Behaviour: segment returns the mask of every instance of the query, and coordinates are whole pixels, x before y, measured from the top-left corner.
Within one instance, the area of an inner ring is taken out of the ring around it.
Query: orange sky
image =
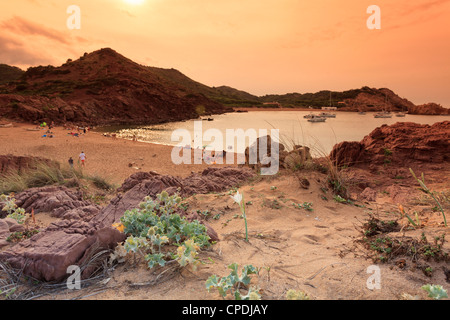
[[[416,104],[435,102],[450,108],[450,0],[370,0],[171,0],[143,0],[142,5],[134,5],[124,0],[16,0],[2,1],[0,13],[0,62],[25,68],[38,65],[62,65],[68,58],[77,59],[85,52],[90,52],[108,46],[129,58],[144,65],[178,69],[193,79],[211,86],[227,85],[258,95],[295,92],[315,92],[321,90],[346,90],[364,86],[387,87]],[[370,30],[366,27],[367,7],[374,4],[381,8],[381,30]],[[66,25],[68,6],[74,4],[81,8],[81,30],[69,30]]]

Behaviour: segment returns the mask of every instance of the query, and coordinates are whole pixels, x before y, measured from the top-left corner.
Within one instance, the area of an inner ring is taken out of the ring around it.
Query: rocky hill
[[[60,67],[42,66],[29,68],[18,80],[10,82],[0,87],[0,117],[30,122],[53,121],[57,123],[70,122],[95,125],[118,124],[145,124],[184,120],[196,118],[200,115],[223,113],[228,110],[222,105],[208,98],[203,94],[192,91],[173,82],[165,81],[154,69],[140,65],[128,59],[111,49],[107,48],[84,55],[75,61],[69,60]]]
[[[22,69],[4,64],[0,64],[0,84],[4,84],[13,81],[17,80],[22,76],[24,72]]]
[[[442,106],[438,104],[434,103],[428,103],[426,104],[420,105],[412,107],[409,109],[409,113],[414,114],[439,115],[450,115],[450,109],[445,108]]]
[[[331,91],[322,91],[315,93],[292,93],[281,95],[268,95],[260,97],[260,101],[267,102],[279,102],[283,107],[302,108],[319,108],[331,106],[336,107],[342,111],[348,111],[357,112],[361,111],[370,112],[376,112],[385,110],[395,112],[408,112],[409,114],[440,115],[450,114],[450,110],[434,103],[417,106],[410,101],[399,96],[391,90],[386,88],[377,88],[361,87],[363,88],[349,90],[341,92]]]

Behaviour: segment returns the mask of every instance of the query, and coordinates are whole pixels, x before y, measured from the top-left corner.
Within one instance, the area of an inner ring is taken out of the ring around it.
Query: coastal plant
[[[234,202],[238,204],[241,210],[245,225],[245,241],[248,242],[248,228],[247,224],[246,207],[244,199],[244,195],[239,193],[239,191],[237,191],[235,195],[230,197],[234,200]]]
[[[35,229],[31,230],[27,230],[22,232],[14,232],[9,235],[6,239],[6,241],[16,243],[14,242],[19,242],[25,239],[27,239],[40,232],[39,230]]]
[[[202,248],[210,246],[209,239],[207,232],[206,227],[197,220],[190,222],[185,218],[180,216],[177,212],[181,199],[177,194],[170,196],[167,192],[163,191],[160,195],[159,193],[154,200],[149,197],[145,198],[144,202],[140,204],[139,208],[126,211],[119,224],[113,226],[122,231],[128,236],[123,245],[124,252],[136,254],[144,258],[147,262],[148,267],[152,268],[157,265],[164,266],[170,261],[176,261],[183,267],[189,264],[195,269],[198,264],[198,251]]]
[[[447,223],[445,214],[441,204],[440,203],[436,198],[434,194],[425,184],[424,174],[422,172],[421,178],[418,178],[415,174],[414,172],[411,168],[409,169],[412,175],[417,181],[419,184],[421,188],[419,189],[422,191],[426,194],[430,196],[435,202],[437,206],[441,212],[443,217],[444,223],[444,224],[447,228]]]
[[[231,270],[228,276],[220,278],[216,275],[213,275],[208,278],[206,282],[206,289],[210,292],[215,288],[219,293],[222,298],[226,298],[229,293],[236,300],[260,300],[261,298],[259,293],[259,289],[254,287],[250,287],[251,278],[250,275],[258,273],[257,268],[251,265],[244,265],[241,271],[241,275],[239,275],[238,270],[239,267],[237,263],[232,263],[227,268]],[[242,295],[240,290],[243,288],[247,288],[248,291],[246,295]]]
[[[440,300],[444,298],[448,298],[448,294],[446,290],[440,285],[434,285],[428,284],[421,287],[421,289],[422,289],[428,293],[428,297],[429,297],[435,300]]]
[[[0,193],[10,193],[12,192],[17,193],[33,187],[42,187],[57,184],[63,184],[67,182],[67,180],[74,179],[78,180],[79,179],[84,178],[83,173],[79,170],[70,168],[65,166],[61,166],[57,163],[49,164],[45,162],[36,162],[32,168],[18,172],[13,171],[0,176]]]
[[[7,213],[7,218],[11,218],[15,220],[20,224],[24,223],[28,217],[29,216],[25,214],[25,209],[21,208],[18,207],[15,202],[15,198],[14,197],[10,195],[6,195],[2,194],[1,196],[0,194],[0,203],[4,203],[3,204],[2,212],[3,211]]]
[[[302,291],[299,290],[299,291],[292,289],[291,289],[287,291],[286,295],[286,299],[289,300],[310,300],[310,299],[309,295],[308,295]]]
[[[398,207],[402,216],[406,217],[411,225],[415,228],[417,228],[421,226],[421,222],[417,212],[416,211],[414,212],[415,216],[415,221],[406,213],[402,205],[398,205]]]
[[[342,197],[339,195],[335,195],[333,198],[336,202],[341,203],[347,203],[347,200]]]
[[[293,206],[298,209],[303,209],[311,212],[311,211],[315,210],[312,207],[313,204],[309,202],[304,202],[303,204],[297,203],[293,203]]]

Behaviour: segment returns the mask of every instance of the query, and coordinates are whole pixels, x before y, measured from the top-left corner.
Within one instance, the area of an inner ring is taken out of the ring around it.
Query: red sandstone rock
[[[437,163],[449,162],[450,158],[450,121],[445,121],[431,125],[423,125],[415,123],[403,122],[394,124],[389,126],[385,125],[379,127],[374,130],[360,142],[344,142],[336,145],[330,154],[330,158],[339,166],[346,165],[353,166],[373,164],[371,165],[378,165],[389,164],[394,167],[402,167],[406,168],[409,164],[418,162]]]

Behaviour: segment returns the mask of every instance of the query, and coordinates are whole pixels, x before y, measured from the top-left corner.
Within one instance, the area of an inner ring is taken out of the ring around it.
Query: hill
[[[4,84],[13,81],[17,80],[23,75],[25,71],[22,70],[22,69],[4,64],[0,64],[0,84]]]
[[[83,56],[74,61],[70,59],[60,67],[48,66],[31,67],[17,80],[0,87],[0,117],[34,122],[45,121],[53,121],[57,123],[72,122],[95,125],[118,124],[148,124],[197,118],[201,115],[221,113],[228,111],[225,107],[202,94],[181,86],[172,81],[166,81],[156,69],[140,65],[109,48],[105,48]]]
[[[156,74],[164,81],[168,84],[178,86],[182,88],[187,92],[191,92],[204,95],[210,99],[222,104],[230,107],[243,106],[260,106],[262,103],[259,98],[244,91],[241,91],[227,86],[211,87],[200,83],[191,79],[176,69],[168,69],[152,67],[148,67],[152,72]]]

